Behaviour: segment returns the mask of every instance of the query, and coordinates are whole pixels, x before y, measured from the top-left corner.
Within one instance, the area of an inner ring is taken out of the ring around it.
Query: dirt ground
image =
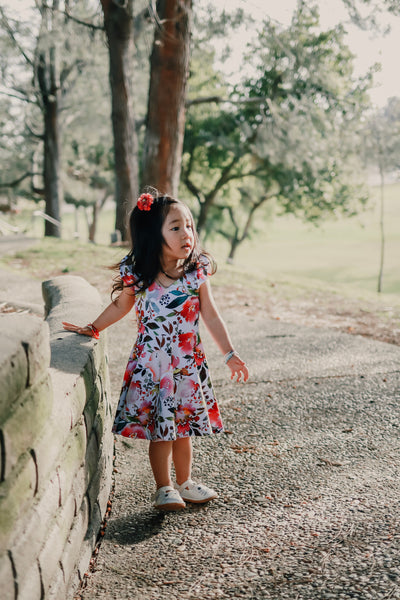
[[[233,308],[241,307],[245,315],[251,315],[255,310],[264,311],[268,317],[286,322],[313,327],[325,327],[356,335],[360,335],[383,342],[400,345],[400,312],[399,308],[388,306],[382,308],[382,305],[359,301],[325,292],[317,291],[311,295],[300,295],[293,299],[280,297],[274,292],[269,296],[255,290],[233,286],[214,287],[214,293],[218,306]]]
[[[394,306],[385,306],[377,296],[377,301],[360,300],[334,292],[330,290],[297,288],[288,290],[285,284],[271,283],[269,289],[261,291],[246,283],[232,285],[226,282],[230,274],[223,273],[224,284],[212,282],[214,295],[221,313],[223,308],[240,309],[244,315],[253,315],[263,311],[265,316],[285,322],[314,327],[328,327],[347,333],[358,335],[400,346],[400,303],[396,302]],[[27,274],[40,281],[65,273],[55,261],[51,269],[47,263],[44,265],[28,252],[25,256],[16,255],[7,260],[7,267],[17,273]],[[69,274],[82,276],[98,289],[106,303],[109,299],[111,281],[113,274],[109,269],[103,268],[89,269],[83,265],[81,270],[72,270]],[[10,308],[5,305],[0,308],[0,312],[7,312]]]

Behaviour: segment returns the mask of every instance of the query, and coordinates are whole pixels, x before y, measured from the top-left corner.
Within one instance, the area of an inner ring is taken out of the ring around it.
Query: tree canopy
[[[198,202],[198,228],[205,229],[209,218],[212,223],[225,207],[229,230],[234,225],[232,215],[247,228],[249,214],[274,195],[282,212],[290,212],[312,222],[337,211],[353,215],[358,201],[365,202],[365,192],[353,174],[362,172],[358,157],[360,146],[360,124],[363,112],[368,105],[367,91],[371,81],[371,73],[361,80],[353,76],[352,56],[345,42],[344,29],[339,26],[326,31],[320,31],[318,10],[301,2],[289,27],[284,28],[268,20],[263,23],[249,45],[246,60],[252,66],[252,75],[233,87],[215,79],[214,86],[226,91],[225,101],[206,110],[195,104],[190,108],[185,139],[183,181]],[[261,184],[258,191],[248,182],[256,178]]]
[[[316,6],[300,0],[289,26],[285,27],[269,19],[259,23],[250,37],[240,79],[234,83],[215,68],[216,38],[227,40],[222,53],[229,55],[229,37],[226,32],[252,18],[243,11],[219,12],[212,6],[186,4],[185,20],[177,10],[177,0],[110,2],[111,0],[36,2],[35,17],[28,22],[12,19],[5,8],[0,10],[0,64],[4,83],[0,100],[3,116],[0,126],[4,141],[0,153],[6,168],[0,174],[1,188],[17,189],[34,198],[59,197],[58,183],[62,180],[70,201],[83,205],[82,186],[86,185],[87,203],[99,208],[104,197],[94,179],[103,181],[106,195],[115,175],[116,229],[124,230],[124,220],[143,182],[157,184],[155,169],[150,166],[165,159],[165,147],[178,140],[166,181],[176,182],[180,164],[180,135],[174,122],[183,126],[186,103],[186,117],[180,193],[192,195],[200,233],[218,232],[228,238],[235,249],[251,232],[256,214],[273,201],[279,212],[289,212],[312,223],[338,211],[351,216],[365,200],[365,192],[354,174],[362,173],[360,158],[362,121],[368,106],[368,90],[372,80],[372,71],[358,79],[353,74],[353,58],[346,43],[345,31],[341,25],[322,31]],[[186,54],[176,84],[167,78],[177,93],[176,122],[162,108],[169,99],[153,92],[168,73],[168,58],[179,46],[174,37],[181,26]],[[154,142],[166,119],[173,134],[164,146]],[[189,62],[188,33],[193,29],[187,98],[185,80]],[[59,216],[48,201],[47,212],[58,220]],[[350,11],[362,4],[362,0],[348,2]]]

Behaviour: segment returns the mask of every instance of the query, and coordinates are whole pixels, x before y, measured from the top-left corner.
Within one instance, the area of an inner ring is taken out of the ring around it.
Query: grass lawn
[[[372,198],[369,208],[355,218],[326,221],[317,227],[303,223],[291,216],[277,217],[267,223],[257,223],[259,233],[239,247],[234,265],[227,265],[225,261],[228,251],[227,243],[221,239],[209,242],[208,248],[217,258],[219,270],[215,279],[216,286],[234,282],[265,291],[277,286],[285,296],[295,296],[299,293],[312,294],[314,290],[325,290],[351,297],[392,305],[400,305],[400,184],[392,184],[385,187],[385,219],[386,243],[383,294],[376,293],[379,264],[380,241],[378,189],[372,188]],[[113,227],[113,212],[105,209],[100,215],[96,245],[85,243],[87,228],[82,211],[78,215],[78,231],[81,239],[73,239],[76,225],[74,212],[66,213],[63,218],[63,240],[42,239],[37,246],[20,253],[13,260],[9,257],[2,259],[2,263],[17,268],[25,268],[28,274],[44,279],[63,272],[83,275],[92,283],[104,282],[112,276],[106,267],[119,261],[126,252],[125,248],[112,247],[108,245]],[[30,221],[29,209],[14,218],[14,223],[23,226],[29,223],[27,234],[40,237],[44,225],[38,220]]]
[[[309,287],[327,285],[352,294],[376,294],[380,256],[380,241],[378,191],[374,187],[370,207],[363,213],[354,218],[326,221],[318,227],[302,223],[290,215],[277,218],[263,226],[263,231],[252,240],[244,242],[237,252],[236,266],[241,268],[243,273],[250,273],[273,280],[297,283]],[[386,238],[383,285],[383,293],[396,296],[400,293],[400,183],[386,186],[386,201],[385,222]],[[220,258],[228,254],[227,243],[217,242],[210,246]]]

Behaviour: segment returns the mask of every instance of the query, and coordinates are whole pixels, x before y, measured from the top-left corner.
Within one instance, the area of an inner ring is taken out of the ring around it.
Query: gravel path
[[[236,345],[251,367],[251,380],[245,385],[234,385],[212,341],[203,335],[225,424],[225,434],[195,441],[194,477],[218,489],[220,497],[205,507],[190,507],[177,514],[159,514],[151,508],[152,478],[148,463],[146,442],[116,439],[115,491],[109,523],[93,569],[79,597],[83,600],[154,600],[165,599],[200,600],[231,598],[286,600],[400,599],[400,508],[399,503],[400,347],[324,329],[302,327],[229,308],[222,311]],[[133,319],[129,316],[109,330],[110,373],[115,403],[129,351],[135,335]],[[9,297],[42,310],[40,283],[12,273],[0,271],[0,301]]]
[[[227,368],[207,335],[203,335],[226,428],[225,434],[195,441],[194,477],[219,490],[220,498],[204,507],[190,507],[179,513],[162,515],[151,509],[152,477],[147,458],[147,442],[116,439],[115,491],[111,514],[94,568],[81,595],[83,600],[159,599],[270,598],[275,600],[380,599],[400,599],[399,461],[400,393],[400,347],[322,329],[313,329],[258,317],[244,317],[242,312],[227,310],[223,314],[238,348],[247,361],[253,375],[246,385],[231,384]],[[129,317],[109,330],[109,347],[112,384],[115,402],[134,333],[134,325]],[[127,340],[128,328],[132,327],[132,340]]]

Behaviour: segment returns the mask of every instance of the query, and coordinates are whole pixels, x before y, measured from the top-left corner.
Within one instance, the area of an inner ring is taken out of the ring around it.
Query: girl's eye
[[[177,226],[175,227],[174,228],[173,226],[172,231],[178,231],[179,229],[179,227]]]

